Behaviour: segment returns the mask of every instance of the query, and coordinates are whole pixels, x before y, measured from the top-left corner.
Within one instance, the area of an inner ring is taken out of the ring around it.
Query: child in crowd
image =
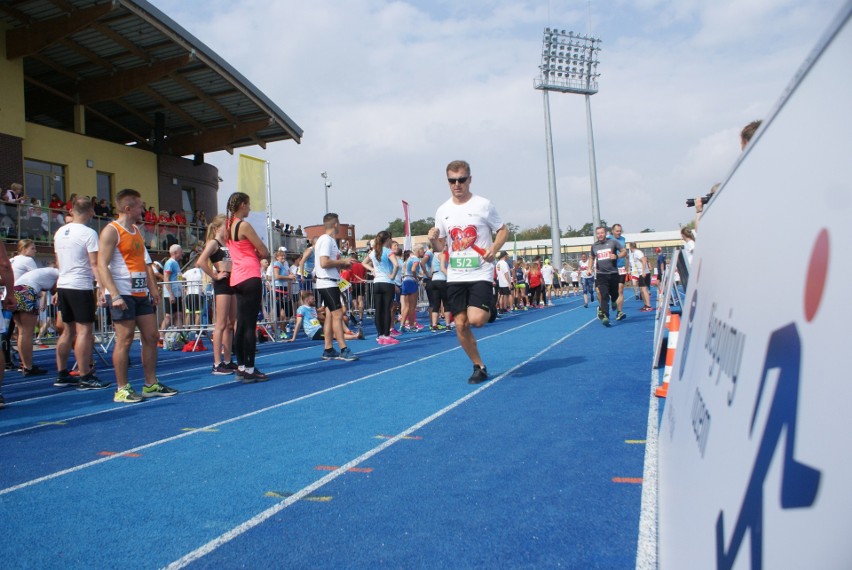
[[[323,325],[318,315],[315,304],[315,298],[312,291],[301,291],[301,304],[296,311],[294,326],[292,336],[287,342],[293,342],[296,340],[300,326],[302,325],[305,333],[308,338],[312,340],[324,340]],[[344,322],[344,339],[348,341],[353,340],[363,340],[364,336],[362,330],[356,333],[350,330]]]

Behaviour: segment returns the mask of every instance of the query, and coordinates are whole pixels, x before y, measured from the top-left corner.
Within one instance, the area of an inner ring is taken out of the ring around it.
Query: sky
[[[524,229],[551,223],[543,94],[532,86],[539,72],[544,27],[555,27],[601,38],[599,92],[590,98],[601,218],[622,224],[626,232],[674,230],[694,218],[684,199],[706,194],[714,183],[724,180],[739,155],[739,131],[746,123],[768,115],[799,68],[844,4],[844,0],[601,0],[464,0],[332,0],[149,0],[233,66],[304,130],[301,144],[289,141],[204,155],[205,161],[220,169],[220,212],[229,194],[237,189],[238,154],[247,154],[269,161],[273,217],[294,225],[319,225],[325,210],[323,170],[333,184],[328,191],[329,210],[339,213],[342,223],[355,224],[357,236],[375,233],[403,215],[401,201],[408,201],[412,220],[430,217],[450,195],[444,168],[453,159],[467,160],[472,166],[471,191],[491,199],[504,221]],[[579,228],[592,219],[586,110],[583,95],[549,94],[560,229]]]

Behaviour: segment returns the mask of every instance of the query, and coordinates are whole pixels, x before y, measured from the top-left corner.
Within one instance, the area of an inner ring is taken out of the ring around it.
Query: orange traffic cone
[[[680,318],[678,314],[672,314],[669,325],[669,332],[663,382],[655,391],[655,396],[663,398],[667,397],[667,394],[676,350],[680,324]]]

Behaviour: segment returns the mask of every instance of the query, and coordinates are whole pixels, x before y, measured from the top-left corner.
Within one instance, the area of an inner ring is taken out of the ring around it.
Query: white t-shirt
[[[48,267],[44,268],[40,268],[30,271],[23,275],[20,279],[16,279],[15,286],[27,286],[32,288],[39,293],[43,291],[52,289],[56,284],[60,272],[56,268]]]
[[[692,240],[688,240],[690,241],[685,241],[684,248],[684,253],[688,261],[691,265],[694,250],[695,246],[695,242]]]
[[[38,268],[38,266],[34,258],[24,255],[16,255],[10,259],[16,284],[22,275]]]
[[[337,267],[322,268],[320,261],[321,257],[327,257],[331,260],[336,260],[340,259],[340,253],[335,239],[327,234],[324,234],[318,238],[314,248],[314,252],[315,264],[314,269],[317,280],[316,283],[316,288],[324,288],[337,287],[340,275]]]
[[[570,271],[571,282],[574,283],[578,282],[579,278],[579,274],[576,270],[571,272]]]
[[[436,226],[439,230],[439,237],[446,238],[450,258],[448,266],[447,279],[449,283],[483,281],[492,282],[494,270],[494,263],[484,261],[481,256],[493,246],[492,234],[503,226],[502,220],[490,201],[478,195],[473,195],[465,204],[454,204],[452,197],[439,207],[435,216]]]
[[[507,275],[510,270],[508,264],[505,260],[501,260],[497,262],[496,267],[498,282],[498,287],[509,287],[511,283]]]
[[[580,270],[580,274],[582,278],[590,278],[591,276],[590,268],[590,264],[588,260],[584,261],[580,260],[578,264],[579,270]]]
[[[636,249],[630,253],[631,259],[631,271],[632,275],[637,276],[642,276],[646,274],[644,264],[642,260],[645,258],[644,254],[641,249]]]
[[[552,265],[546,264],[541,267],[542,278],[545,285],[553,285],[554,271]]]
[[[203,270],[197,267],[193,267],[182,274],[185,281],[186,295],[197,294],[202,294],[203,290],[203,277],[204,275]]]
[[[98,235],[96,231],[86,225],[78,223],[68,223],[60,228],[54,235],[54,247],[60,275],[57,285],[58,288],[81,290],[93,290],[94,275],[89,259],[89,254],[98,251]]]

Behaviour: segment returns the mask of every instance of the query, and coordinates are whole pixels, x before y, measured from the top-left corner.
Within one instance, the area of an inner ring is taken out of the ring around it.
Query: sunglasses
[[[464,177],[454,178],[449,178],[447,179],[450,185],[455,185],[456,183],[463,184],[469,179],[469,175]]]

